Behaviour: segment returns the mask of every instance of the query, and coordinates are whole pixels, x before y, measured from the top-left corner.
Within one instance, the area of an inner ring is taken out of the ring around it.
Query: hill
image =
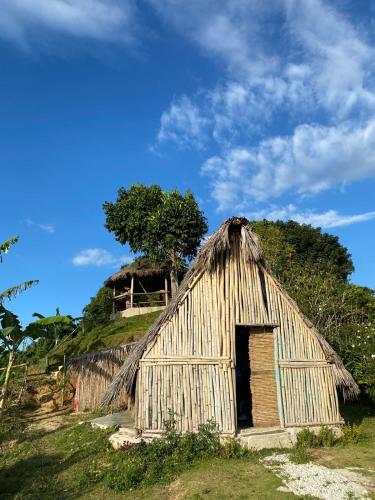
[[[123,318],[111,321],[95,327],[88,332],[81,332],[75,337],[62,343],[50,356],[50,364],[60,363],[64,355],[68,357],[73,356],[78,356],[85,353],[98,351],[99,350],[135,341],[142,337],[160,314],[160,311],[139,316],[135,316],[130,318]]]

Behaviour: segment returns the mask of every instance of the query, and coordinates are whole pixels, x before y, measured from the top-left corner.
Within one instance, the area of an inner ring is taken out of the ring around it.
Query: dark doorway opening
[[[237,325],[235,332],[236,360],[236,392],[237,414],[237,427],[240,428],[253,426],[252,413],[252,403],[250,385],[250,367],[249,344],[249,336],[250,334],[249,327]]]

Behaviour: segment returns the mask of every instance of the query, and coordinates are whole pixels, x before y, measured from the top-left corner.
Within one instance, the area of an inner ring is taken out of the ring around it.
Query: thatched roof
[[[230,249],[230,232],[237,230],[240,234],[241,246],[247,260],[259,264],[266,272],[271,273],[263,252],[258,235],[254,233],[248,220],[243,217],[232,217],[223,223],[216,232],[207,239],[179,287],[176,297],[164,311],[147,333],[134,347],[131,353],[127,358],[101,401],[103,406],[110,404],[117,396],[124,385],[129,395],[134,397],[136,377],[140,359],[148,346],[158,334],[163,324],[167,322],[172,316],[189,291],[195,281],[204,272],[214,270],[222,255]],[[345,368],[341,359],[328,343],[318,332],[312,324],[302,313],[295,302],[288,295],[275,278],[273,278],[280,291],[309,327],[317,337],[328,361],[334,363],[335,369],[336,385],[342,389],[345,397],[350,398],[356,397],[359,393],[359,389],[352,376]]]
[[[68,358],[66,365],[66,370],[73,370],[79,372],[86,368],[90,363],[96,363],[99,361],[103,361],[112,362],[118,364],[122,356],[124,357],[129,354],[136,343],[131,343],[109,348],[94,352],[86,353],[80,356],[72,357]]]
[[[168,271],[166,267],[161,265],[156,264],[146,257],[144,256],[136,259],[130,264],[124,267],[119,271],[108,278],[105,282],[105,286],[110,287],[121,281],[129,280],[133,276],[141,277],[158,276],[168,276]]]

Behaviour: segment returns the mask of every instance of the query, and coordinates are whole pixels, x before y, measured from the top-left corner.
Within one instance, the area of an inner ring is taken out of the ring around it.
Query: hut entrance
[[[236,325],[236,383],[237,405],[237,426],[240,428],[252,426],[257,427],[272,427],[280,425],[277,406],[276,384],[274,374],[274,343],[272,326],[250,326]]]

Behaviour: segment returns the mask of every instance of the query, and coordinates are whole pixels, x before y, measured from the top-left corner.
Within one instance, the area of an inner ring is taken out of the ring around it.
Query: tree
[[[275,275],[289,293],[296,301],[301,309],[338,353],[366,394],[375,400],[375,297],[373,290],[349,283],[347,277],[353,268],[353,266],[348,250],[339,243],[338,239],[317,229],[291,221],[287,223],[266,221],[257,221],[252,224],[255,231],[260,235],[262,247]]]
[[[0,304],[0,356],[8,358],[5,374],[0,396],[0,415],[3,411],[8,391],[11,371],[17,354],[22,343],[29,335],[21,327],[18,317]]]
[[[353,262],[347,248],[340,244],[338,237],[322,232],[320,228],[315,228],[310,225],[304,224],[300,224],[294,221],[285,222],[281,221],[271,222],[273,221],[261,220],[252,223],[254,230],[260,235],[262,244],[264,246],[264,240],[269,240],[270,231],[278,230],[279,234],[283,241],[293,248],[294,256],[293,260],[297,260],[301,263],[311,263],[320,268],[336,275],[345,281],[354,270]]]
[[[6,290],[0,293],[0,304],[6,299],[10,300],[18,295],[22,292],[34,285],[38,283],[38,280],[29,280],[15,286],[13,286]],[[8,253],[10,249],[14,244],[18,242],[19,238],[18,235],[7,240],[0,244],[0,262],[2,262],[3,256]]]
[[[28,325],[25,332],[31,337],[35,339],[43,339],[47,344],[47,351],[48,351],[57,345],[59,340],[66,336],[71,334],[78,326],[78,320],[81,318],[74,318],[69,315],[61,315],[59,308],[56,308],[56,314],[51,316],[46,317],[39,313],[34,312],[32,317],[39,318]]]
[[[98,324],[104,324],[110,319],[110,315],[112,311],[113,295],[113,291],[106,287],[101,287],[98,291],[96,295],[90,299],[90,303],[86,305],[83,309],[83,318],[82,322],[84,326],[85,330],[89,330]]]
[[[11,371],[17,351],[26,336],[21,327],[17,317],[12,313],[4,308],[2,304],[5,299],[11,300],[30,287],[39,282],[36,280],[29,280],[8,289],[0,293],[0,322],[1,326],[0,333],[0,356],[7,355],[8,359],[5,375],[0,397],[0,414],[3,410],[8,390],[10,375]],[[3,256],[8,253],[12,246],[19,241],[18,235],[7,240],[0,244],[0,262],[2,262]]]
[[[193,258],[196,254],[202,238],[208,229],[206,220],[192,193],[188,191],[184,195],[176,190],[166,192],[156,185],[148,186],[140,185],[132,185],[130,189],[120,188],[116,203],[106,202],[103,206],[106,216],[106,222],[105,227],[114,234],[117,240],[122,244],[128,243],[134,253],[142,253],[156,262],[166,264],[170,270],[172,289],[172,295],[175,294],[178,284],[178,273],[185,263]]]

